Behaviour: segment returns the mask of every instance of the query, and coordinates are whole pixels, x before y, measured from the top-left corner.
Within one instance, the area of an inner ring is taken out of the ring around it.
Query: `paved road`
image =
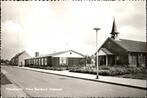
[[[14,67],[7,67],[2,66],[2,71],[4,71],[7,77],[17,84],[18,85],[24,90],[24,92],[33,97],[41,97],[54,96],[59,97],[64,96],[69,97],[82,97],[82,96],[86,97],[90,96],[95,97],[112,97],[116,96],[123,97],[142,97],[146,95],[146,91],[144,90],[127,87],[115,85],[104,83],[102,83],[91,81],[79,79],[66,77],[62,76],[55,75],[43,73],[27,70]]]

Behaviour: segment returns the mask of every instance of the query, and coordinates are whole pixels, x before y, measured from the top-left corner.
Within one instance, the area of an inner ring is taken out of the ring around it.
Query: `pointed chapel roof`
[[[116,22],[115,24],[115,19],[114,17],[112,29],[110,34],[118,34],[117,29]]]

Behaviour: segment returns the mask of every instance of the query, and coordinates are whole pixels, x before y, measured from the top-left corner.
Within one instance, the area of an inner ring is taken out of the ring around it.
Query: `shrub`
[[[111,75],[109,70],[99,70],[99,74],[105,76],[110,76]]]
[[[81,69],[83,67],[79,66],[71,66],[66,69],[68,70],[72,70]]]
[[[143,68],[139,68],[135,67],[134,68],[122,67],[118,66],[120,67],[116,66],[118,67],[111,67],[101,66],[99,72],[100,75],[107,76],[111,76],[122,75],[126,74],[135,73],[142,72]],[[76,72],[83,73],[96,74],[97,72],[96,68],[90,67],[83,67],[81,68],[71,69],[70,72]]]
[[[117,68],[113,67],[111,68],[110,69],[110,75],[113,75],[111,76],[116,75],[120,75],[127,74],[129,72],[125,69],[127,68],[121,67],[115,67]]]
[[[103,65],[105,66],[100,66],[100,70],[110,70],[110,67],[108,66]]]
[[[66,70],[66,67],[46,67],[47,70],[54,70],[61,71]]]
[[[129,67],[128,69],[127,67],[128,72],[133,73],[137,73],[145,71],[144,70],[144,68],[142,67]]]

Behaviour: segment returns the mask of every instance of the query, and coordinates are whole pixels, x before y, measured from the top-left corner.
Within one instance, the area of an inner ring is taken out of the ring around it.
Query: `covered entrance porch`
[[[103,65],[108,66],[110,65],[111,66],[115,64],[115,55],[109,51],[109,50],[105,48],[101,48],[98,53],[99,57],[99,65]]]

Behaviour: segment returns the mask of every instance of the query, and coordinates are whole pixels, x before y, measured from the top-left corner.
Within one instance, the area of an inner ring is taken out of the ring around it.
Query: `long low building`
[[[43,67],[51,66],[49,67],[58,66],[73,66],[77,65],[75,66],[84,65],[86,64],[86,60],[84,55],[80,53],[73,50],[68,50],[66,51],[56,52],[48,55],[40,56],[39,56],[32,58],[25,59],[25,66],[31,66],[29,67],[34,66],[45,66]]]

